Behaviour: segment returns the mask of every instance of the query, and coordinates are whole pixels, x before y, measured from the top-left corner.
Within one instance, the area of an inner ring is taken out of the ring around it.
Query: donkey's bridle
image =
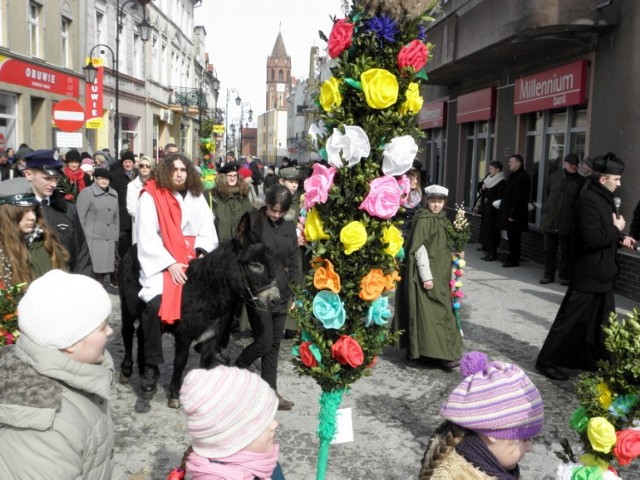
[[[259,294],[277,285],[275,279],[271,280],[270,282],[259,288],[256,287],[252,280],[252,275],[247,270],[247,266],[244,264],[240,264],[240,269],[245,295],[242,295],[243,299],[251,306],[259,310],[268,310],[260,305],[258,298]]]

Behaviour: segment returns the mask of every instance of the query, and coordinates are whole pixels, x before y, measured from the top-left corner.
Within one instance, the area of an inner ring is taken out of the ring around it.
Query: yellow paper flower
[[[462,268],[466,266],[466,261],[464,259],[460,259],[458,263],[459,268]]]
[[[406,99],[399,109],[399,113],[404,114],[416,115],[421,109],[423,104],[423,99],[421,95],[420,96],[419,84],[415,82],[411,82],[406,91]]]
[[[587,467],[598,467],[600,470],[605,471],[609,468],[609,463],[602,458],[596,456],[592,454],[583,454],[579,460],[581,464]]]
[[[403,245],[404,240],[402,234],[399,229],[392,225],[393,226],[388,227],[383,230],[382,242],[388,244],[384,251],[392,257],[395,257],[401,249]]]
[[[587,428],[587,434],[593,450],[604,453],[609,453],[616,442],[617,439],[614,426],[606,419],[602,417],[594,417],[589,420]]]
[[[457,288],[461,288],[463,285],[464,284],[460,281],[456,281],[455,283],[455,287]]]
[[[369,69],[361,74],[361,83],[367,104],[372,108],[377,109],[384,109],[396,103],[399,91],[398,82],[396,76],[384,69]]]
[[[612,401],[612,394],[606,383],[602,382],[597,385],[598,392],[599,390],[600,395],[598,399],[601,405],[606,409],[610,408]]]
[[[345,249],[345,254],[349,255],[363,247],[366,243],[367,239],[367,233],[364,225],[359,221],[353,221],[343,227],[340,233],[340,240],[343,244]]]
[[[340,88],[342,81],[332,76],[322,84],[319,97],[319,103],[326,112],[330,112],[337,107],[340,107],[342,103],[342,95],[340,91]]]
[[[309,242],[313,242],[319,240],[328,239],[329,237],[326,233],[323,228],[323,224],[318,214],[317,210],[313,208],[308,211],[305,223],[304,231],[305,237]]]

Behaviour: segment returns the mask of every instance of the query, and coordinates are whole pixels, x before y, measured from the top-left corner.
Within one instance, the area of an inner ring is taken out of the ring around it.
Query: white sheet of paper
[[[352,409],[350,408],[338,409],[336,423],[336,433],[333,440],[332,439],[331,444],[337,444],[349,442],[354,442],[352,418]]]

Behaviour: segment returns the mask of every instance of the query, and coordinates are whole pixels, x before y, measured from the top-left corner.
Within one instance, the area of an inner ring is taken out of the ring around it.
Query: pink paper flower
[[[370,190],[364,200],[358,208],[373,216],[384,219],[388,219],[394,216],[397,212],[400,205],[400,200],[401,190],[396,179],[387,175],[376,178],[370,182]]]
[[[449,283],[450,289],[450,290],[454,290],[456,281],[452,279],[452,281],[451,279]]]
[[[335,167],[326,167],[318,163],[315,163],[313,169],[313,174],[304,182],[305,194],[304,200],[307,211],[309,211],[312,207],[318,203],[324,203],[327,201],[329,189],[333,185],[333,181],[336,171],[337,171]]]
[[[462,277],[464,273],[463,272],[462,270],[458,269],[454,271],[454,275],[457,277]]]
[[[401,197],[402,199],[406,199],[410,193],[411,189],[410,180],[408,176],[407,175],[403,175],[398,179],[397,179],[399,187],[400,187],[401,191]]]

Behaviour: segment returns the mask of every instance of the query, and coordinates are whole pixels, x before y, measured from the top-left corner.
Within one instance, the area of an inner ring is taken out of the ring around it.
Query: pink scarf
[[[189,455],[186,465],[186,470],[193,480],[253,480],[256,476],[260,479],[270,479],[278,460],[279,446],[277,443],[271,452],[261,453],[250,452],[242,450],[231,456],[211,461],[193,452]]]

